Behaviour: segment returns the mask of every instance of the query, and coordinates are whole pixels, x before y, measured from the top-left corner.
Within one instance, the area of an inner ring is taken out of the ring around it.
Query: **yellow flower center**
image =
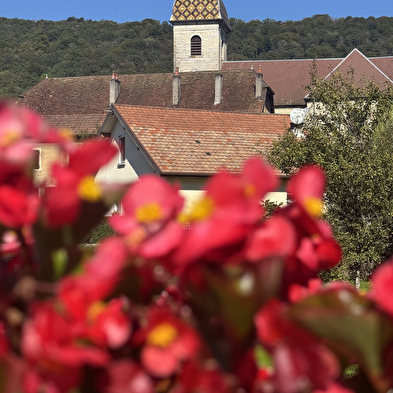
[[[103,301],[97,301],[90,306],[87,312],[87,320],[92,323],[93,322],[94,322],[99,315],[105,310],[107,306],[106,305]]]
[[[213,199],[207,196],[204,196],[193,204],[188,214],[184,217],[182,217],[182,221],[186,222],[190,222],[201,221],[210,217],[213,211],[214,207],[214,203]]]
[[[102,191],[99,185],[94,181],[94,177],[92,176],[85,176],[80,182],[78,188],[78,193],[81,198],[82,199],[92,203],[96,202],[100,199],[102,195]]]
[[[316,218],[320,217],[322,214],[323,208],[323,204],[322,200],[319,199],[314,197],[310,197],[305,199],[304,206],[306,210],[310,215],[311,217]]]
[[[10,146],[16,142],[21,139],[21,133],[16,130],[11,129],[7,129],[5,133],[0,136],[0,144],[2,147],[6,147]]]
[[[149,334],[147,338],[147,344],[158,346],[164,348],[168,347],[178,336],[178,330],[171,324],[165,322],[156,326]]]
[[[74,141],[74,136],[71,130],[66,128],[63,128],[59,130],[60,135],[65,139],[70,141]]]
[[[147,236],[147,232],[146,231],[143,227],[139,227],[125,237],[125,241],[128,246],[132,248],[136,248],[144,241]]]
[[[148,223],[162,219],[163,216],[162,211],[160,205],[156,202],[152,202],[144,205],[136,209],[136,213],[135,213],[137,221],[141,223]]]
[[[247,197],[251,197],[255,195],[256,191],[256,189],[254,185],[252,184],[247,184],[244,189],[244,195]]]

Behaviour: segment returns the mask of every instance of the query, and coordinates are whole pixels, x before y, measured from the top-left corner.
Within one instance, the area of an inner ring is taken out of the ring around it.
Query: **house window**
[[[40,170],[41,168],[41,150],[39,149],[34,149],[33,152],[33,169],[36,170]]]
[[[124,163],[125,161],[125,136],[121,136],[120,138],[119,136],[119,163]]]
[[[191,38],[191,56],[201,56],[202,54],[202,46],[201,37],[200,37],[196,35]]]

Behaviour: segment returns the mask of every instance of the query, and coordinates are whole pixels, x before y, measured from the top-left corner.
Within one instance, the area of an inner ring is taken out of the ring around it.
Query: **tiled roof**
[[[43,115],[98,114],[109,106],[109,92],[110,76],[102,76],[69,77],[61,78],[46,78],[25,93],[21,102]],[[181,99],[178,107],[182,108],[233,111],[252,112],[261,113],[265,101],[254,98],[255,80],[255,73],[250,70],[221,71],[223,78],[223,92],[222,104],[214,105],[215,74],[218,72],[210,71],[181,73]],[[120,75],[121,89],[117,104],[169,107],[172,105],[172,94],[173,74],[169,73],[143,74]]]
[[[222,0],[175,0],[173,5],[171,18],[170,19],[171,22],[184,21],[194,21],[196,20],[200,21],[219,20],[217,19],[223,20],[225,24],[229,27],[228,15],[226,9]]]
[[[86,76],[81,77],[47,78],[38,83],[25,93],[20,101],[42,115],[61,115],[84,114],[99,114],[109,105],[109,84],[110,76]]]
[[[346,58],[342,60],[332,72],[327,75],[325,79],[329,79],[333,73],[338,72],[344,75],[348,73],[351,69],[354,70],[354,83],[357,84],[364,82],[364,79],[371,80],[382,87],[387,83],[393,83],[391,79],[385,74],[374,64],[364,56],[361,52],[356,49],[354,49]]]
[[[104,113],[100,114],[91,114],[57,115],[49,115],[45,116],[46,121],[51,125],[59,129],[64,128],[68,129],[75,135],[83,133],[92,134],[98,135],[97,134],[105,118],[105,114]]]
[[[310,84],[310,72],[313,64],[313,60],[262,60],[258,61],[233,61],[224,62],[222,66],[223,70],[246,69],[257,69],[260,65],[264,80],[275,92],[274,100],[275,106],[298,106],[305,105],[304,97],[307,93],[306,86]],[[342,59],[322,59],[317,61],[318,77],[322,78],[330,72],[339,64]]]
[[[246,159],[256,155],[270,147],[272,142],[285,132],[290,126],[289,116],[285,115],[265,114],[252,114],[174,109],[116,105],[114,110],[118,117],[126,124],[136,138],[141,147],[155,164],[161,174],[208,174],[215,173],[224,167],[233,172],[238,172]]]
[[[305,105],[305,98],[308,93],[306,89],[310,82],[310,71],[313,65],[314,61],[317,67],[317,74],[318,78],[323,78],[327,76],[334,70],[340,70],[344,75],[350,66],[355,70],[356,79],[360,80],[364,75],[367,79],[371,79],[382,86],[387,81],[386,77],[393,79],[393,57],[372,58],[368,59],[355,49],[345,58],[326,59],[282,60],[237,61],[223,62],[222,70],[249,69],[256,69],[260,66],[265,82],[274,90],[275,94],[274,98],[275,106],[298,106]]]

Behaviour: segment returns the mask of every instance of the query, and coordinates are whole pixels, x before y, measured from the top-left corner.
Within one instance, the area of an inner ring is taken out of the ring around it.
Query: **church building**
[[[203,183],[213,174],[224,168],[238,173],[247,157],[263,154],[291,125],[289,114],[294,109],[306,108],[309,103],[306,89],[310,76],[310,66],[315,62],[319,78],[329,78],[332,73],[353,69],[357,80],[365,78],[380,84],[393,83],[393,57],[367,58],[355,48],[345,59],[227,61],[227,45],[231,30],[223,0],[174,0],[170,21],[173,26],[173,73],[119,75],[74,77],[46,78],[25,93],[19,102],[28,106],[46,118],[48,122],[59,128],[67,128],[77,135],[84,137],[90,135],[110,138],[119,148],[119,156],[97,175],[102,180],[132,182],[145,173],[153,173],[179,183],[189,199],[200,192]],[[38,150],[39,155],[37,177],[50,179],[48,169],[50,159],[55,159],[55,154],[46,146]],[[285,202],[285,193],[275,195],[272,199]]]

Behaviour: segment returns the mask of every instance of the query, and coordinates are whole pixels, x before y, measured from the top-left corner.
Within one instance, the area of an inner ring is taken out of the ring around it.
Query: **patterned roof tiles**
[[[182,21],[194,21],[223,20],[229,27],[229,24],[227,12],[222,0],[175,0],[173,5],[171,18],[170,19],[171,22]]]
[[[223,168],[238,173],[247,157],[258,155],[289,128],[290,124],[289,116],[285,115],[263,114],[252,114],[174,109],[116,105],[114,109],[118,116],[129,128],[139,143],[162,174],[182,174],[186,175],[205,174],[212,174]]]

